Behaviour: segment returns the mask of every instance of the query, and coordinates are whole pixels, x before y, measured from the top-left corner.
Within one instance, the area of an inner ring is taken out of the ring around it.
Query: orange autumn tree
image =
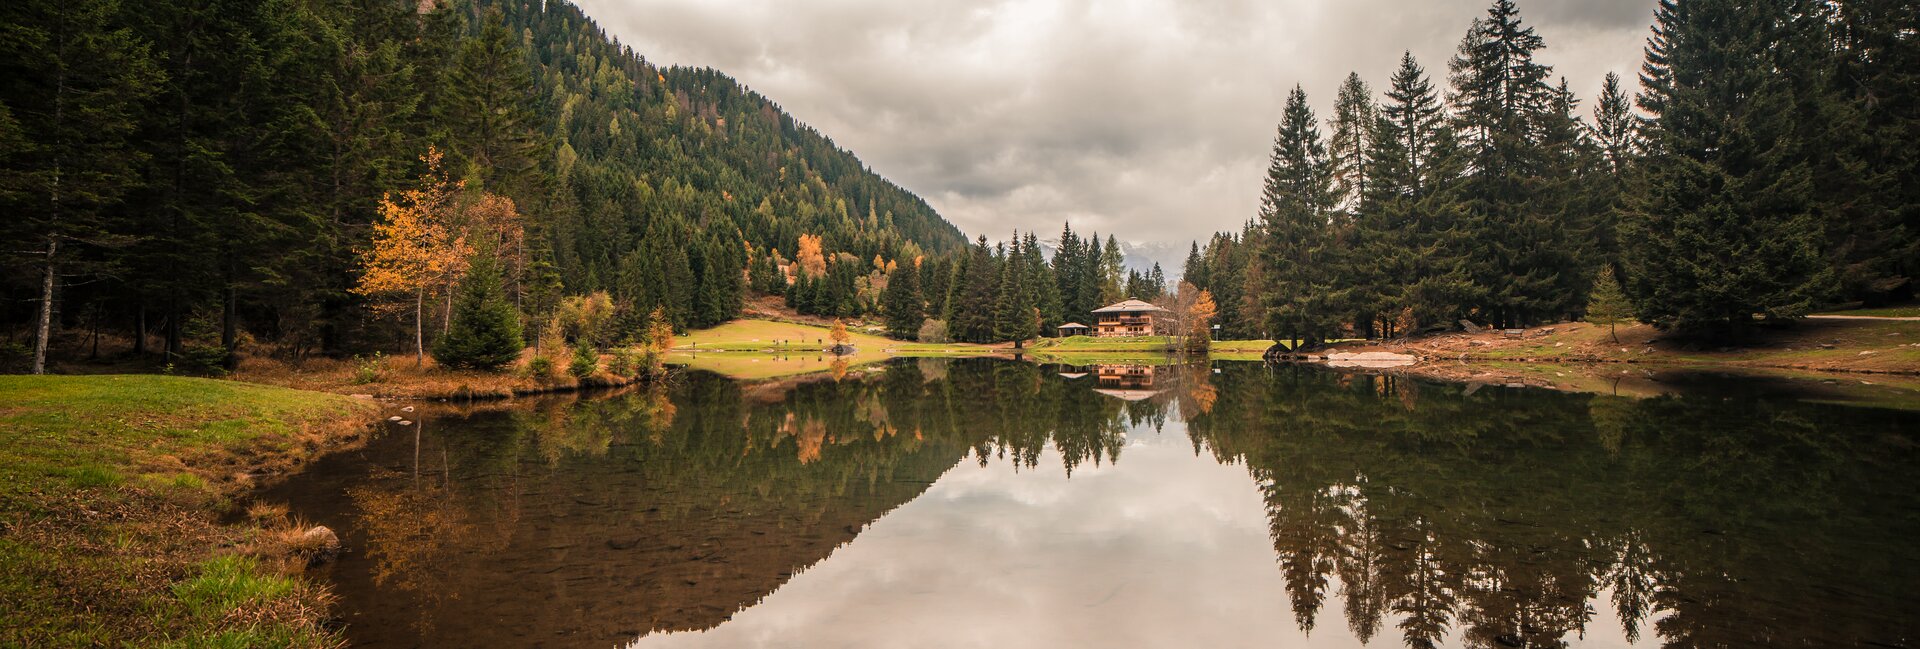
[[[428,166],[416,187],[382,197],[372,239],[368,247],[358,251],[363,270],[353,293],[376,299],[411,298],[416,338],[416,365],[424,364],[424,306],[430,292],[465,268],[470,251],[465,239],[454,226],[455,200],[461,184],[448,179],[441,167],[442,153],[431,147],[421,160]]]
[[[830,337],[836,348],[836,353],[839,353],[837,349],[847,345],[850,339],[850,336],[844,322],[839,319],[835,319],[830,332]]]
[[[821,238],[817,235],[803,234],[798,237],[798,244],[795,260],[801,270],[806,276],[817,278],[825,276],[827,263],[823,252]]]

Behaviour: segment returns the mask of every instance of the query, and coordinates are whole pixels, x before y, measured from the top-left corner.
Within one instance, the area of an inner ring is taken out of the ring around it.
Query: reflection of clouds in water
[[[1269,512],[1245,466],[1216,463],[1210,450],[1196,455],[1182,423],[1170,421],[1163,432],[1142,426],[1127,430],[1124,462],[1075,468],[1071,480],[1052,445],[1033,468],[995,459],[982,468],[969,457],[945,473],[926,493],[870,525],[849,544],[730,620],[707,631],[658,634],[634,641],[632,649],[687,647],[1402,647],[1393,614],[1369,644],[1362,644],[1343,621],[1339,597],[1328,597],[1309,636],[1296,625],[1269,529]],[[1630,647],[1604,592],[1587,603],[1594,616],[1582,632],[1565,638],[1571,646],[1610,649]],[[1456,623],[1442,637],[1445,646],[1460,646],[1463,633]],[[1329,596],[1344,593],[1338,575],[1326,575]]]
[[[1301,638],[1291,618],[1267,529],[1265,508],[1245,469],[1196,456],[1176,423],[1163,433],[1134,429],[1124,463],[1079,467],[1070,481],[1053,451],[1035,467],[1016,470],[1009,462],[960,463],[919,498],[878,521],[830,559],[800,575],[759,604],[710,631],[641,638],[633,647],[719,646],[846,647],[1272,646]],[[1315,646],[1359,646],[1336,625],[1314,634]]]

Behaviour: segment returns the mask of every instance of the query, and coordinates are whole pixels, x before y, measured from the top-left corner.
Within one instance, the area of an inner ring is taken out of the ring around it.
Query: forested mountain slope
[[[249,336],[289,353],[366,350],[413,338],[413,322],[384,315],[363,282],[384,198],[444,181],[451,203],[446,228],[469,239],[438,279],[418,289],[427,322],[442,328],[474,242],[503,262],[505,289],[528,324],[541,323],[564,296],[606,291],[630,314],[663,309],[678,327],[713,324],[737,313],[747,265],[777,249],[790,258],[802,233],[818,237],[825,254],[891,260],[962,248],[965,237],[921,199],[872,172],[855,156],[717,70],[658,67],[613,40],[570,2],[539,0],[19,0],[0,7],[0,209],[10,216],[0,223],[0,317],[14,342],[35,338],[43,318],[54,340],[103,329],[170,353],[229,351]],[[482,219],[495,230],[466,232]]]

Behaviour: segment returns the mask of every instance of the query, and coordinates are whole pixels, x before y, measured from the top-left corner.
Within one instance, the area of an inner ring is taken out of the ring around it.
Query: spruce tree
[[[436,341],[433,350],[434,360],[441,365],[461,369],[496,370],[515,361],[524,345],[519,317],[506,297],[501,285],[501,272],[490,251],[481,251],[475,255],[454,304],[451,325],[447,332]]]
[[[453,151],[471,166],[478,182],[494,191],[525,199],[537,191],[540,146],[538,130],[541,126],[533,109],[532,82],[518,36],[505,27],[501,14],[492,10],[484,16],[478,36],[463,41],[447,82],[443,119],[449,130]]]
[[[1404,316],[1414,327],[1452,323],[1478,295],[1467,273],[1469,259],[1477,250],[1464,226],[1460,176],[1463,159],[1450,121],[1427,74],[1410,53],[1403,53],[1402,62],[1390,81],[1369,159],[1372,181],[1359,224],[1363,254],[1374,262],[1355,281],[1360,301],[1385,320],[1397,322]]]
[[[1630,320],[1634,317],[1631,304],[1615,277],[1615,271],[1611,266],[1599,272],[1589,293],[1589,300],[1586,306],[1586,319],[1590,322],[1607,326],[1611,340],[1618,344],[1617,323]]]
[[[925,309],[919,286],[919,271],[909,259],[897,265],[888,277],[888,285],[882,296],[882,306],[889,335],[897,339],[912,340],[925,318]]]
[[[1329,161],[1341,209],[1354,211],[1367,191],[1367,170],[1366,155],[1371,144],[1372,132],[1378,118],[1370,89],[1357,73],[1350,73],[1340,88],[1336,101],[1334,116],[1330,123],[1332,134],[1329,144]]]
[[[1021,261],[1024,257],[1021,240],[1016,234],[1014,238],[1015,245],[1010,249],[1001,265],[1001,275],[993,307],[993,338],[1002,341],[1013,341],[1018,348],[1024,341],[1037,335],[1036,311],[1032,291],[1026,280],[1027,270]]]
[[[1485,17],[1475,20],[1451,63],[1454,115],[1468,165],[1462,194],[1467,220],[1464,225],[1475,247],[1467,258],[1471,278],[1483,292],[1480,309],[1497,326],[1523,326],[1564,306],[1556,291],[1559,274],[1565,267],[1557,256],[1564,248],[1560,206],[1542,192],[1550,154],[1542,141],[1542,127],[1553,113],[1554,89],[1547,84],[1551,69],[1533,58],[1545,44],[1530,26],[1524,25],[1512,0],[1494,0]]]
[[[993,253],[984,236],[980,236],[968,257],[963,280],[956,282],[952,289],[955,295],[954,303],[950,308],[949,327],[955,339],[968,342],[990,343],[994,338],[996,293],[1001,283],[999,268]]]
[[[1629,291],[1641,320],[1686,333],[1733,337],[1751,326],[1756,313],[1770,319],[1802,316],[1829,290],[1833,276],[1821,256],[1821,223],[1813,208],[1811,171],[1795,134],[1797,100],[1790,75],[1806,66],[1778,44],[1788,39],[1794,18],[1787,0],[1662,0],[1656,11],[1655,35],[1648,44],[1641,105],[1651,118],[1647,128],[1648,156],[1623,221]]]
[[[1103,249],[1099,250],[1097,259],[1098,289],[1102,305],[1118,302],[1128,297],[1125,293],[1125,263],[1124,256],[1114,236],[1109,234]]]
[[[1039,334],[1044,334],[1066,321],[1054,271],[1049,267],[1036,235],[1030,230],[1022,247],[1027,285],[1032,292],[1033,304],[1040,312],[1041,320]]]
[[[1324,141],[1304,91],[1298,85],[1289,95],[1272,153],[1261,204],[1261,217],[1267,240],[1260,256],[1265,287],[1260,300],[1267,329],[1280,340],[1300,340],[1309,347],[1335,336],[1338,324],[1339,282],[1326,271],[1338,261],[1329,220],[1337,200]]]

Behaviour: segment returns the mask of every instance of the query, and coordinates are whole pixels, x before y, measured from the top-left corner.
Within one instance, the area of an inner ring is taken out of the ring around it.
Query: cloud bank
[[[1062,221],[1138,243],[1178,244],[1237,227],[1255,215],[1265,163],[1287,90],[1303,85],[1324,122],[1340,82],[1353,70],[1381,91],[1403,50],[1412,52],[1443,86],[1447,61],[1472,20],[1486,12],[1484,0],[1005,0],[969,3],[873,0],[576,0],[611,33],[655,63],[713,67],[730,74],[857,154],[878,172],[922,196],[967,233],[1002,239],[1016,229],[1056,233]],[[1519,0],[1522,15],[1548,43],[1540,58],[1565,77],[1588,109],[1607,71],[1635,79],[1652,15],[1654,0]]]

